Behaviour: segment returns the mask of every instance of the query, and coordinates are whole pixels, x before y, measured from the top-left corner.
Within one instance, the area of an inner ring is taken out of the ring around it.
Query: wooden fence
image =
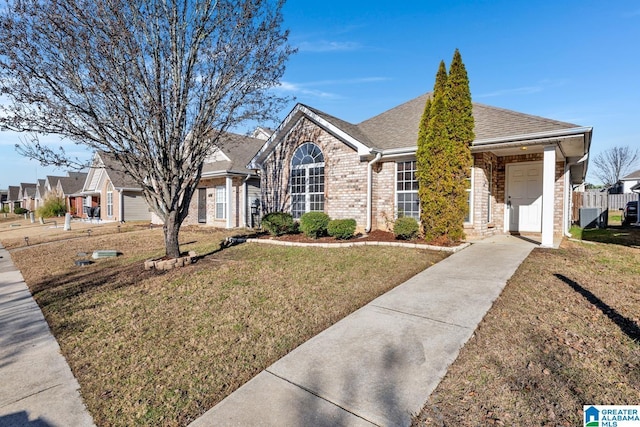
[[[637,193],[609,194],[605,192],[595,191],[588,191],[584,192],[573,192],[572,209],[572,222],[576,222],[579,221],[579,208],[600,208],[603,212],[610,209],[611,211],[623,209],[628,201],[637,201],[639,196]]]

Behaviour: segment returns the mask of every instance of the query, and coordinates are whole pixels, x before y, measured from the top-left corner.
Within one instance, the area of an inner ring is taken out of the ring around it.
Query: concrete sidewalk
[[[84,405],[78,392],[79,386],[68,365],[39,308],[28,289],[20,272],[15,268],[7,251],[0,244],[0,426],[20,427],[25,426],[34,427],[93,426],[94,424]]]
[[[410,424],[412,415],[418,413],[464,345],[502,290],[505,284],[535,245],[522,239],[510,236],[496,236],[476,243],[440,262],[345,318],[297,348],[265,370],[191,424],[192,427],[217,426],[405,426]]]

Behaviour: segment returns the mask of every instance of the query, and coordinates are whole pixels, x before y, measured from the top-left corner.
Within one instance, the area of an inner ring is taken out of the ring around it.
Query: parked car
[[[628,225],[632,223],[638,222],[638,201],[629,201],[626,205],[622,212],[622,225]]]

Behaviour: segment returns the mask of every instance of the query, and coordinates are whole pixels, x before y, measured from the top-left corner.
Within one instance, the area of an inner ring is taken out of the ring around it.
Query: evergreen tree
[[[418,135],[417,164],[417,174],[421,212],[420,220],[427,241],[436,241],[443,243],[458,241],[464,238],[463,222],[468,210],[467,198],[468,194],[466,190],[472,161],[469,145],[473,139],[473,120],[470,94],[467,75],[458,50],[456,50],[448,75],[444,62],[441,61],[436,77],[433,94],[427,101],[421,121]]]
[[[469,213],[468,195],[467,188],[469,188],[472,163],[472,157],[470,149],[470,145],[474,138],[474,119],[472,113],[472,104],[468,77],[458,49],[456,49],[449,70],[446,93],[447,99],[449,145],[451,151],[450,164],[450,172],[452,176],[451,199],[452,221],[449,227],[449,238],[454,241],[464,239],[463,221]]]

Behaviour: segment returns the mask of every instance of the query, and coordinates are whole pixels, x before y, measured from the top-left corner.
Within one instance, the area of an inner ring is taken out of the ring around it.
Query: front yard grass
[[[511,279],[495,303],[414,422],[414,426],[477,426],[481,425],[548,426],[574,426],[583,424],[583,405],[599,404],[637,405],[640,399],[640,230],[611,228],[603,230],[584,230],[582,236],[584,242],[564,241],[559,250],[535,249]]]
[[[300,344],[371,300],[445,257],[443,253],[393,247],[303,248],[262,245],[248,243],[221,250],[220,244],[228,233],[186,228],[181,234],[181,249],[209,255],[190,266],[166,272],[143,271],[141,260],[163,254],[162,230],[134,229],[128,231],[18,248],[11,254],[41,308],[64,354],[80,384],[84,401],[98,426],[183,426],[198,417],[255,375]],[[99,260],[89,267],[75,267],[73,260],[96,249],[114,249],[123,253],[121,257]]]

